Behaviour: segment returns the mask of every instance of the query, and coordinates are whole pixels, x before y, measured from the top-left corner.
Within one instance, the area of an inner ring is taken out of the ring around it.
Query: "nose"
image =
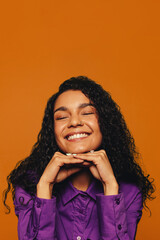
[[[70,122],[69,120],[68,126],[69,128],[72,127],[82,126],[83,124],[83,123],[79,115],[75,114],[70,117]]]

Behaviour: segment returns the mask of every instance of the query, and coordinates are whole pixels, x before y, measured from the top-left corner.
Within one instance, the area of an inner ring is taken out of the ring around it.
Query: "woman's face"
[[[91,150],[96,150],[101,144],[102,140],[102,136],[99,125],[96,110],[93,106],[90,101],[81,91],[77,90],[68,90],[60,95],[57,99],[55,103],[54,110],[54,130],[56,141],[60,149],[65,153],[81,153],[88,152]]]

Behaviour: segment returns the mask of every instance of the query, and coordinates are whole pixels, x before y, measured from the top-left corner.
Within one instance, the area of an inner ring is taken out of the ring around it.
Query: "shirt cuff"
[[[42,212],[43,210],[43,215],[46,215],[47,213],[47,217],[49,215],[52,215],[56,208],[56,197],[54,197],[51,199],[46,199],[40,198],[36,196],[35,197],[35,208],[38,209],[36,210],[41,209]]]
[[[35,197],[33,219],[34,220],[33,224],[34,228],[33,227],[34,236],[37,236],[38,240],[40,237],[40,239],[44,237],[49,237],[47,238],[48,240],[51,236],[53,237],[54,232],[55,228],[55,224],[56,206],[56,197],[54,197],[51,199],[46,199],[38,198],[36,195]]]
[[[126,213],[123,194],[124,193],[120,193],[116,195],[112,195],[96,194],[98,216],[100,224],[100,230],[101,236],[106,236],[115,237],[117,234],[119,237],[121,236],[125,233],[127,232],[127,228]]]

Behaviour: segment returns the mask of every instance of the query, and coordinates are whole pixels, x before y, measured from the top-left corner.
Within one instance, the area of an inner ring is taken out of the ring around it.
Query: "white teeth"
[[[71,135],[66,139],[70,140],[78,138],[87,137],[89,135],[85,133],[80,133],[82,134],[77,134]]]

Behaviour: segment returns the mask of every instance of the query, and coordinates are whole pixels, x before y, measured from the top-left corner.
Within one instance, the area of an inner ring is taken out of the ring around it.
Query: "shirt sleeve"
[[[134,240],[135,238],[136,233],[137,225],[142,215],[143,202],[142,201],[142,195],[140,191],[139,191],[137,187],[130,189],[130,193],[125,197],[123,192],[119,193],[118,195],[106,196],[103,194],[96,194],[99,223],[100,233],[100,240],[119,240],[117,239],[124,240]]]
[[[42,240],[46,239],[49,240],[56,240],[55,231],[55,226],[56,204],[56,196],[51,199],[42,199],[35,196],[33,197],[20,187],[17,187],[15,191],[15,201],[14,199],[15,213],[18,218],[18,236],[19,240],[31,240],[35,239]]]

